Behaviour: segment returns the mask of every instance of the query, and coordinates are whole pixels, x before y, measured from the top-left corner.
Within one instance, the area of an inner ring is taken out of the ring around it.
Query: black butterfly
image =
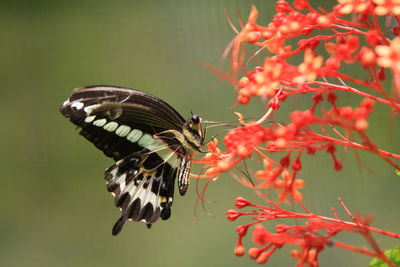
[[[197,115],[193,115],[190,119],[186,120],[175,110],[165,102],[151,95],[135,90],[111,86],[92,86],[74,90],[70,98],[60,107],[60,112],[78,126],[80,133],[108,156],[112,158],[117,162],[105,171],[105,178],[107,182],[107,190],[113,194],[115,201],[115,205],[121,209],[122,215],[115,224],[112,231],[112,235],[117,235],[121,230],[126,220],[143,221],[150,227],[160,216],[164,221],[170,217],[173,200],[175,178],[177,177],[178,186],[180,194],[184,195],[188,189],[191,160],[194,154],[200,151],[204,141],[204,136],[201,125],[201,118]]]

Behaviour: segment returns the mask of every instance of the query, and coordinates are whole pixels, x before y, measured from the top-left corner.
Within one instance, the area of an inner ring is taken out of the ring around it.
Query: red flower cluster
[[[264,160],[264,170],[258,170],[255,175],[260,181],[260,183],[254,187],[257,188],[267,188],[271,186],[271,185],[279,192],[278,197],[278,202],[283,202],[287,200],[288,196],[292,197],[298,201],[302,201],[303,197],[301,193],[297,190],[304,187],[304,180],[297,178],[297,172],[291,172],[286,169],[279,167],[273,167],[273,165],[266,160]],[[299,170],[301,169],[301,163],[299,157],[292,163],[292,168]],[[296,164],[300,164],[299,166],[295,166]],[[246,184],[250,187],[252,185]]]
[[[233,221],[242,216],[253,216],[253,222],[237,227],[237,231],[239,236],[237,244],[234,251],[237,256],[244,256],[245,250],[242,241],[247,234],[249,228],[254,226],[253,233],[253,242],[260,247],[254,247],[249,249],[248,253],[251,258],[257,260],[258,263],[266,263],[269,258],[276,250],[288,245],[293,245],[299,248],[291,251],[291,256],[299,261],[296,266],[318,266],[318,256],[320,252],[324,250],[326,246],[333,246],[380,258],[391,266],[395,266],[384,254],[377,244],[371,237],[371,232],[377,233],[396,238],[400,238],[399,234],[388,232],[375,228],[369,226],[370,219],[366,218],[357,218],[352,215],[342,201],[340,200],[343,207],[353,221],[351,222],[342,220],[338,218],[334,209],[332,208],[335,218],[327,217],[314,214],[298,202],[306,212],[302,213],[294,212],[283,209],[273,202],[269,200],[269,206],[261,206],[253,204],[241,197],[238,197],[235,204],[238,209],[249,207],[256,208],[251,212],[241,212],[234,210],[227,210],[228,220]],[[365,248],[361,249],[332,239],[332,238],[343,232],[348,232],[361,234],[371,246],[372,251]],[[278,224],[275,228],[275,233],[268,232],[260,222],[270,221],[277,219],[305,219],[304,225],[296,224],[291,225],[283,224]]]

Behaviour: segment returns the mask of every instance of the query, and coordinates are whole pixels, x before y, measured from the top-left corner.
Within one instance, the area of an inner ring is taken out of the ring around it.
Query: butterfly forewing
[[[189,182],[191,159],[194,153],[200,149],[203,141],[200,124],[198,116],[194,114],[196,128],[192,128],[193,122],[184,120],[181,115],[165,102],[155,97],[139,91],[125,88],[106,86],[92,86],[75,90],[71,96],[60,108],[61,113],[79,127],[80,133],[108,156],[112,158],[117,162],[105,171],[105,177],[107,184],[107,190],[113,194],[116,206],[121,209],[122,215],[114,226],[113,231],[114,236],[120,232],[126,220],[143,221],[150,225],[160,217],[165,220],[170,217],[174,191],[174,181],[177,176],[179,190],[182,195],[186,192]]]
[[[185,121],[180,114],[165,102],[155,97],[136,90],[103,86],[98,87],[87,87],[75,90],[71,96],[60,108],[61,113],[75,124],[81,128],[80,133],[108,156],[118,160],[123,158],[135,151],[139,151],[144,147],[140,144],[146,145],[149,142],[152,135],[168,130],[174,129],[180,132]]]

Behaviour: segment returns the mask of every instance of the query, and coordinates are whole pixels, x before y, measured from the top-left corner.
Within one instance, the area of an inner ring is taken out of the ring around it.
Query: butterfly
[[[59,109],[62,114],[78,127],[79,133],[91,142],[107,156],[114,159],[115,163],[105,171],[104,177],[107,184],[107,189],[114,196],[115,204],[121,211],[121,216],[115,224],[112,230],[113,235],[119,234],[127,220],[138,221],[144,221],[149,227],[160,218],[165,221],[170,217],[174,194],[175,181],[177,177],[177,184],[180,194],[184,195],[188,189],[190,171],[193,157],[197,152],[201,152],[205,134],[202,129],[202,119],[195,114],[186,120],[173,108],[168,104],[155,96],[136,90],[112,86],[90,86],[74,90],[72,94]]]

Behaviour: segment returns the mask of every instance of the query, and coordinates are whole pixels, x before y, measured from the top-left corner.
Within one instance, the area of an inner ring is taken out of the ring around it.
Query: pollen
[[[361,120],[357,120],[355,123],[355,129],[360,131],[364,131],[368,129],[368,124],[367,120],[363,119],[359,119]]]
[[[204,157],[205,160],[210,160],[213,156],[213,154],[211,153],[207,153]]]
[[[299,22],[295,21],[294,21],[290,23],[290,28],[292,32],[297,32],[301,30],[301,26]]]
[[[258,73],[256,73],[254,77],[254,78],[256,82],[256,83],[260,84],[265,82],[266,80],[264,73],[260,72]]]
[[[221,171],[226,171],[230,169],[231,167],[231,163],[227,160],[221,160],[223,161],[219,161],[217,165],[217,168]]]
[[[279,128],[275,131],[275,133],[277,137],[281,137],[285,136],[287,132],[286,129],[287,128],[281,127]]]
[[[372,49],[365,47],[363,47],[360,52],[360,58],[362,66],[365,68],[373,67],[375,64],[376,60],[376,56]]]
[[[243,77],[239,80],[239,87],[242,88],[246,87],[249,83],[249,78],[245,76]]]
[[[287,142],[286,139],[281,137],[282,138],[278,138],[275,142],[276,147],[279,148],[285,148],[287,146]]]
[[[331,23],[330,19],[328,17],[321,15],[323,16],[319,16],[317,20],[317,22],[320,26],[325,27],[329,26]]]
[[[216,168],[214,167],[212,167],[210,168],[205,171],[205,175],[214,175],[216,172]]]
[[[237,147],[237,152],[238,156],[243,157],[247,157],[251,156],[252,152],[253,151],[246,146],[242,144]]]
[[[254,43],[258,42],[261,38],[261,33],[259,32],[250,32],[246,37],[246,41],[250,43]]]

